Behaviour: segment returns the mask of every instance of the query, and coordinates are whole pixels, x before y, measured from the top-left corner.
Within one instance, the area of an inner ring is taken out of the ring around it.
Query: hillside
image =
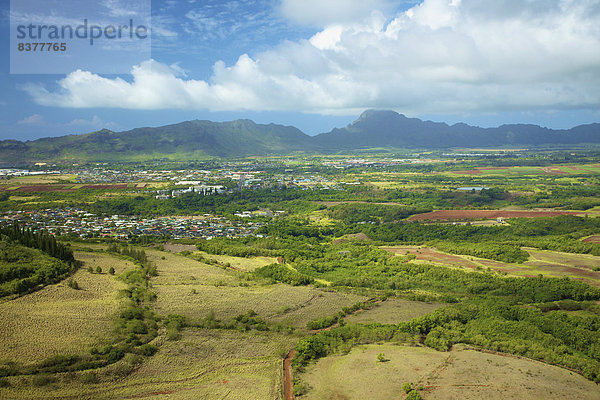
[[[8,162],[42,160],[121,160],[146,159],[167,157],[188,159],[207,157],[231,157],[251,155],[281,154],[301,150],[309,150],[313,148],[308,135],[293,127],[272,124],[260,125],[248,120],[239,120],[221,123],[208,121],[195,120],[159,127],[144,127],[122,132],[114,132],[106,129],[82,135],[71,135],[55,138],[46,138],[25,142],[10,140],[0,142],[0,158]]]
[[[106,129],[82,135],[74,135],[23,142],[14,140],[0,141],[0,159],[5,164],[19,162],[68,160],[93,161],[143,160],[165,158],[184,160],[197,158],[260,156],[275,154],[287,154],[299,151],[314,153],[325,153],[372,148],[440,148],[463,147],[530,146],[556,144],[571,145],[585,143],[600,143],[600,123],[583,125],[567,130],[554,130],[534,125],[505,125],[495,128],[480,128],[461,123],[452,125],[406,117],[393,111],[366,110],[353,124],[311,137],[294,127],[271,124],[257,124],[250,120],[240,120],[225,122],[216,122],[196,120],[158,127],[144,127],[122,132],[114,132]]]
[[[406,117],[393,111],[366,110],[356,121],[346,127],[318,135],[314,139],[320,148],[327,149],[344,149],[353,150],[372,147],[421,148],[483,147],[520,145],[568,144],[591,143],[600,143],[600,124],[583,125],[567,130],[553,130],[535,125],[518,124],[514,125],[505,125],[495,128],[485,128],[475,127],[462,123],[451,125]]]

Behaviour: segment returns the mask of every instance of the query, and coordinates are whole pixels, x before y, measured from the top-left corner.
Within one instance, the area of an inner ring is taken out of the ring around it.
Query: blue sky
[[[410,116],[451,123],[462,122],[483,126],[496,126],[507,123],[532,123],[559,129],[600,120],[600,0],[439,0],[407,1],[371,0],[258,0],[240,1],[164,0],[151,2],[151,56],[126,66],[123,75],[106,74],[87,64],[76,64],[61,74],[10,74],[10,8],[8,0],[2,0],[0,23],[0,119],[0,139],[30,140],[35,138],[88,132],[104,128],[119,131],[142,126],[156,126],[193,119],[226,120],[249,118],[257,122],[293,125],[312,135],[351,123],[365,108],[392,109]],[[91,2],[114,13],[127,5],[126,0],[98,0]],[[97,67],[106,57],[98,55]]]

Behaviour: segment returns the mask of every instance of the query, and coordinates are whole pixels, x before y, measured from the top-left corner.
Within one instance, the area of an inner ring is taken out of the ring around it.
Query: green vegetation
[[[365,154],[364,162],[343,155],[191,162],[122,163],[111,167],[131,175],[126,187],[78,190],[74,175],[67,188],[63,179],[23,188],[6,180],[0,187],[0,210],[54,209],[59,204],[79,208],[72,214],[131,228],[118,233],[81,223],[81,232],[61,236],[64,225],[48,228],[59,240],[40,228],[24,229],[24,222],[44,214],[13,212],[9,218],[20,222],[0,226],[0,295],[10,295],[0,305],[3,359],[0,363],[0,398],[142,397],[151,394],[215,398],[282,398],[282,362],[293,348],[294,393],[305,398],[419,398],[444,391],[457,398],[480,398],[501,385],[509,397],[547,398],[572,390],[582,399],[598,394],[593,382],[600,382],[600,217],[598,152],[594,149],[568,150],[510,152],[503,150],[468,156],[448,154],[444,151]],[[536,218],[468,219],[468,210],[525,210],[551,207],[555,210],[589,210],[585,213]],[[167,199],[157,199],[155,189],[176,190],[175,181],[187,179],[224,187],[226,192],[208,195],[189,193]],[[193,216],[193,230],[151,229],[151,224],[123,223],[121,215],[139,216],[139,222],[170,215]],[[461,210],[456,221],[413,221],[412,215],[439,210]],[[137,186],[134,176],[144,169],[143,175],[162,176],[156,187]],[[113,145],[122,144],[119,134],[92,135]],[[102,166],[81,166],[81,177]],[[260,209],[262,215],[235,214]],[[375,382],[366,393],[363,381]]]
[[[314,279],[306,275],[300,273],[283,265],[277,264],[271,264],[257,269],[253,272],[258,276],[273,279],[271,280],[290,284],[294,286],[302,285],[306,285],[314,282]]]
[[[0,297],[15,294],[23,294],[37,289],[41,286],[57,282],[65,278],[75,271],[75,262],[67,263],[58,259],[49,256],[39,250],[29,248],[13,242],[6,236],[2,236],[0,243]]]

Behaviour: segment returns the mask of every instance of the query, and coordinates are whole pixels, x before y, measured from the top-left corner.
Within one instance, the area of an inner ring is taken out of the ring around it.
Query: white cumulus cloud
[[[377,11],[379,6],[385,11],[386,3],[366,0],[361,2],[344,1],[349,17],[321,21],[324,27],[311,38],[295,42],[284,42],[276,48],[251,56],[241,55],[232,66],[219,61],[214,64],[212,76],[206,80],[187,79],[177,64],[172,67],[150,60],[132,68],[130,79],[108,78],[85,71],[74,71],[58,82],[58,88],[53,90],[32,83],[23,88],[41,105],[67,107],[112,107],[138,109],[290,110],[331,114],[353,114],[365,108],[389,108],[411,114],[550,109],[599,109],[600,98],[600,0],[426,0],[406,11],[392,16]],[[310,7],[303,1],[306,8],[329,15],[328,6]],[[291,0],[282,2],[291,11],[300,3]],[[316,18],[306,15],[305,22],[318,23]]]

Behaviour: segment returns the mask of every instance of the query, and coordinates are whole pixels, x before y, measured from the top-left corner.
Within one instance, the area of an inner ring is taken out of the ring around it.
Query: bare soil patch
[[[365,234],[363,233],[357,233],[355,234],[350,234],[346,235],[343,237],[333,240],[334,245],[335,244],[339,244],[344,242],[353,241],[372,241],[372,239]]]
[[[595,235],[584,239],[582,241],[586,243],[600,243],[600,235]]]

